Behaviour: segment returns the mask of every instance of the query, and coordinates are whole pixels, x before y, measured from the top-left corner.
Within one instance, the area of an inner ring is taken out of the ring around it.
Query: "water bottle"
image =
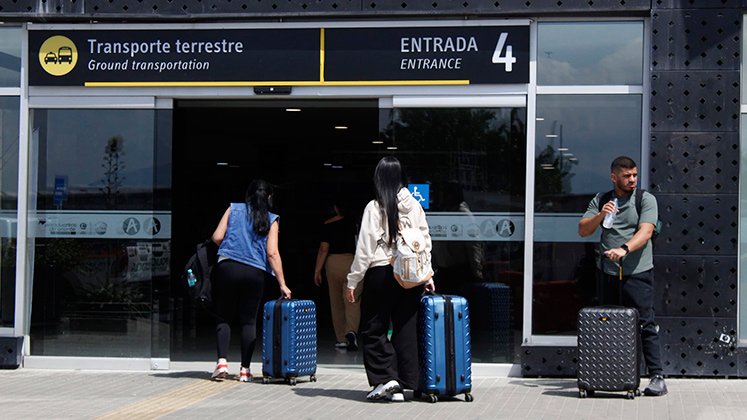
[[[194,287],[197,281],[197,277],[196,276],[193,272],[192,269],[188,269],[187,272],[187,282],[189,287]]]
[[[615,209],[613,212],[607,214],[604,219],[602,224],[604,228],[608,229],[612,227],[614,221],[617,213],[617,206],[618,202],[616,196],[612,201],[614,205]]]

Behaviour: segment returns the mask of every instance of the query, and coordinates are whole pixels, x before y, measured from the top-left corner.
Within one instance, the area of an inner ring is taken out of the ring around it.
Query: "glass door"
[[[38,104],[30,113],[30,158],[28,227],[27,232],[31,262],[30,271],[32,296],[30,332],[32,356],[102,357],[155,360],[169,358],[169,338],[168,305],[170,269],[171,109],[56,109]]]
[[[396,155],[404,165],[413,195],[420,200],[426,211],[433,241],[433,259],[437,292],[466,296],[470,305],[473,361],[485,363],[512,363],[519,360],[523,313],[524,263],[524,225],[526,154],[526,108],[524,96],[514,98],[496,97],[493,105],[481,98],[479,105],[470,106],[470,98],[442,98],[418,103],[407,98],[394,98],[393,107],[381,109],[379,145],[380,153]]]

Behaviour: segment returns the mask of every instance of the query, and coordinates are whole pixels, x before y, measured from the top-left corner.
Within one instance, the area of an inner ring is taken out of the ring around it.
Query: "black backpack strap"
[[[611,190],[606,192],[601,195],[598,204],[598,211],[601,212],[603,207],[607,202],[611,200],[614,190]]]

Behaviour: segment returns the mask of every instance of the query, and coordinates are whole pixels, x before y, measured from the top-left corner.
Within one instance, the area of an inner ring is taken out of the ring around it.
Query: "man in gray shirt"
[[[640,216],[635,202],[638,177],[637,164],[630,157],[620,156],[611,163],[611,180],[614,188],[610,198],[600,207],[600,200],[609,194],[597,194],[590,202],[585,213],[579,223],[579,235],[583,237],[592,235],[601,224],[607,214],[617,213],[611,228],[602,228],[600,258],[597,264],[601,277],[603,294],[600,298],[603,304],[616,304],[636,308],[639,313],[641,328],[641,340],[644,357],[651,379],[649,385],[644,391],[645,395],[657,396],[666,395],[667,389],[662,373],[658,327],[655,323],[653,306],[654,294],[653,256],[651,240],[658,218],[657,202],[654,196],[644,191],[641,197]],[[617,198],[617,206],[612,202]]]

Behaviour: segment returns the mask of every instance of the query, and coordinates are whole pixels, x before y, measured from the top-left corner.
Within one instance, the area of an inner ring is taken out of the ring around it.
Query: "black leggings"
[[[254,267],[231,260],[223,260],[213,269],[211,277],[212,285],[212,294],[216,317],[217,358],[227,358],[231,335],[230,323],[238,318],[241,329],[241,367],[249,368],[256,341],[256,326],[258,313],[264,290],[265,272]]]

